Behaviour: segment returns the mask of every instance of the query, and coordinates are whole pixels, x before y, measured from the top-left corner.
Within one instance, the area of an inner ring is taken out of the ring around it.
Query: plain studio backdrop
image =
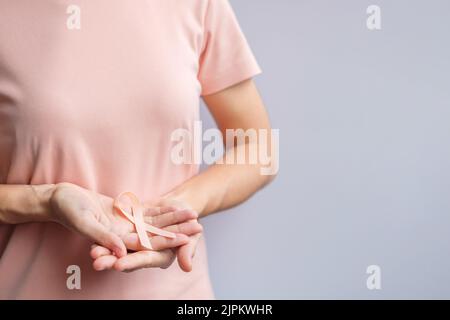
[[[450,298],[450,2],[446,0],[384,0],[374,1],[352,0],[230,0],[263,71],[256,81],[265,100],[274,128],[280,129],[280,171],[276,181],[242,206],[204,219],[212,280],[217,298],[275,298],[300,299],[321,298],[330,299],[353,298]],[[370,31],[366,25],[367,9],[371,4],[381,7],[381,30]],[[367,267],[375,264],[381,268],[381,290],[369,290],[366,285]],[[204,108],[202,116],[208,128],[213,122]]]

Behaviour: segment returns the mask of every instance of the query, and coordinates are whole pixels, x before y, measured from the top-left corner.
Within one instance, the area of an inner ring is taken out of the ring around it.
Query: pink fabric
[[[177,128],[193,129],[193,123],[199,116],[199,96],[218,91],[258,74],[259,68],[240,30],[227,0],[70,0],[0,0],[0,184],[36,184],[70,182],[113,197],[124,191],[133,191],[143,202],[152,200],[198,172],[196,165],[174,165],[170,159],[170,133]],[[0,299],[74,299],[204,299],[213,297],[208,273],[205,242],[200,243],[191,273],[183,273],[175,262],[168,270],[148,269],[128,274],[113,271],[94,272],[89,255],[90,242],[58,225],[51,223],[31,223],[16,226],[0,225]],[[66,270],[69,265],[81,266],[81,290],[69,290],[66,286]],[[81,30],[69,30],[66,26],[68,5],[78,5],[81,10]]]

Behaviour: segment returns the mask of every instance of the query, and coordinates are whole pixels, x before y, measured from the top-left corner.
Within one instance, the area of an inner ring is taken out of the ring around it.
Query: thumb
[[[188,272],[192,271],[192,260],[195,254],[196,249],[198,242],[201,237],[202,233],[199,233],[191,237],[190,242],[180,247],[177,252],[178,263],[180,267],[183,271]]]

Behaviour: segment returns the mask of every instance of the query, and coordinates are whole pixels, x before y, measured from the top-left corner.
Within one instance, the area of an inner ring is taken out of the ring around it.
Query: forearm
[[[187,203],[203,217],[215,212],[221,211],[237,205],[248,199],[252,195],[271,181],[274,176],[261,175],[261,165],[257,164],[216,164],[211,166],[206,170],[182,184],[166,195],[166,197],[183,201]],[[239,148],[244,148],[247,146],[237,146],[234,151]]]
[[[50,220],[50,198],[55,187],[53,184],[35,185],[18,185],[0,184],[0,223],[7,224],[17,224],[31,222],[42,222]]]

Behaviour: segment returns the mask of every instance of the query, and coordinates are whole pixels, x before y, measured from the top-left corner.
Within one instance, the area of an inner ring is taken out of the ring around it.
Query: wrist
[[[175,201],[184,203],[199,214],[199,217],[202,217],[205,213],[206,204],[205,195],[199,192],[195,193],[190,192],[190,189],[182,186],[170,192],[163,197],[163,199]]]
[[[47,222],[54,221],[52,213],[52,209],[51,202],[53,194],[57,186],[56,184],[44,184],[40,185],[30,185],[30,189],[32,190],[33,195],[33,199],[31,211],[30,211],[33,216],[33,221]]]

